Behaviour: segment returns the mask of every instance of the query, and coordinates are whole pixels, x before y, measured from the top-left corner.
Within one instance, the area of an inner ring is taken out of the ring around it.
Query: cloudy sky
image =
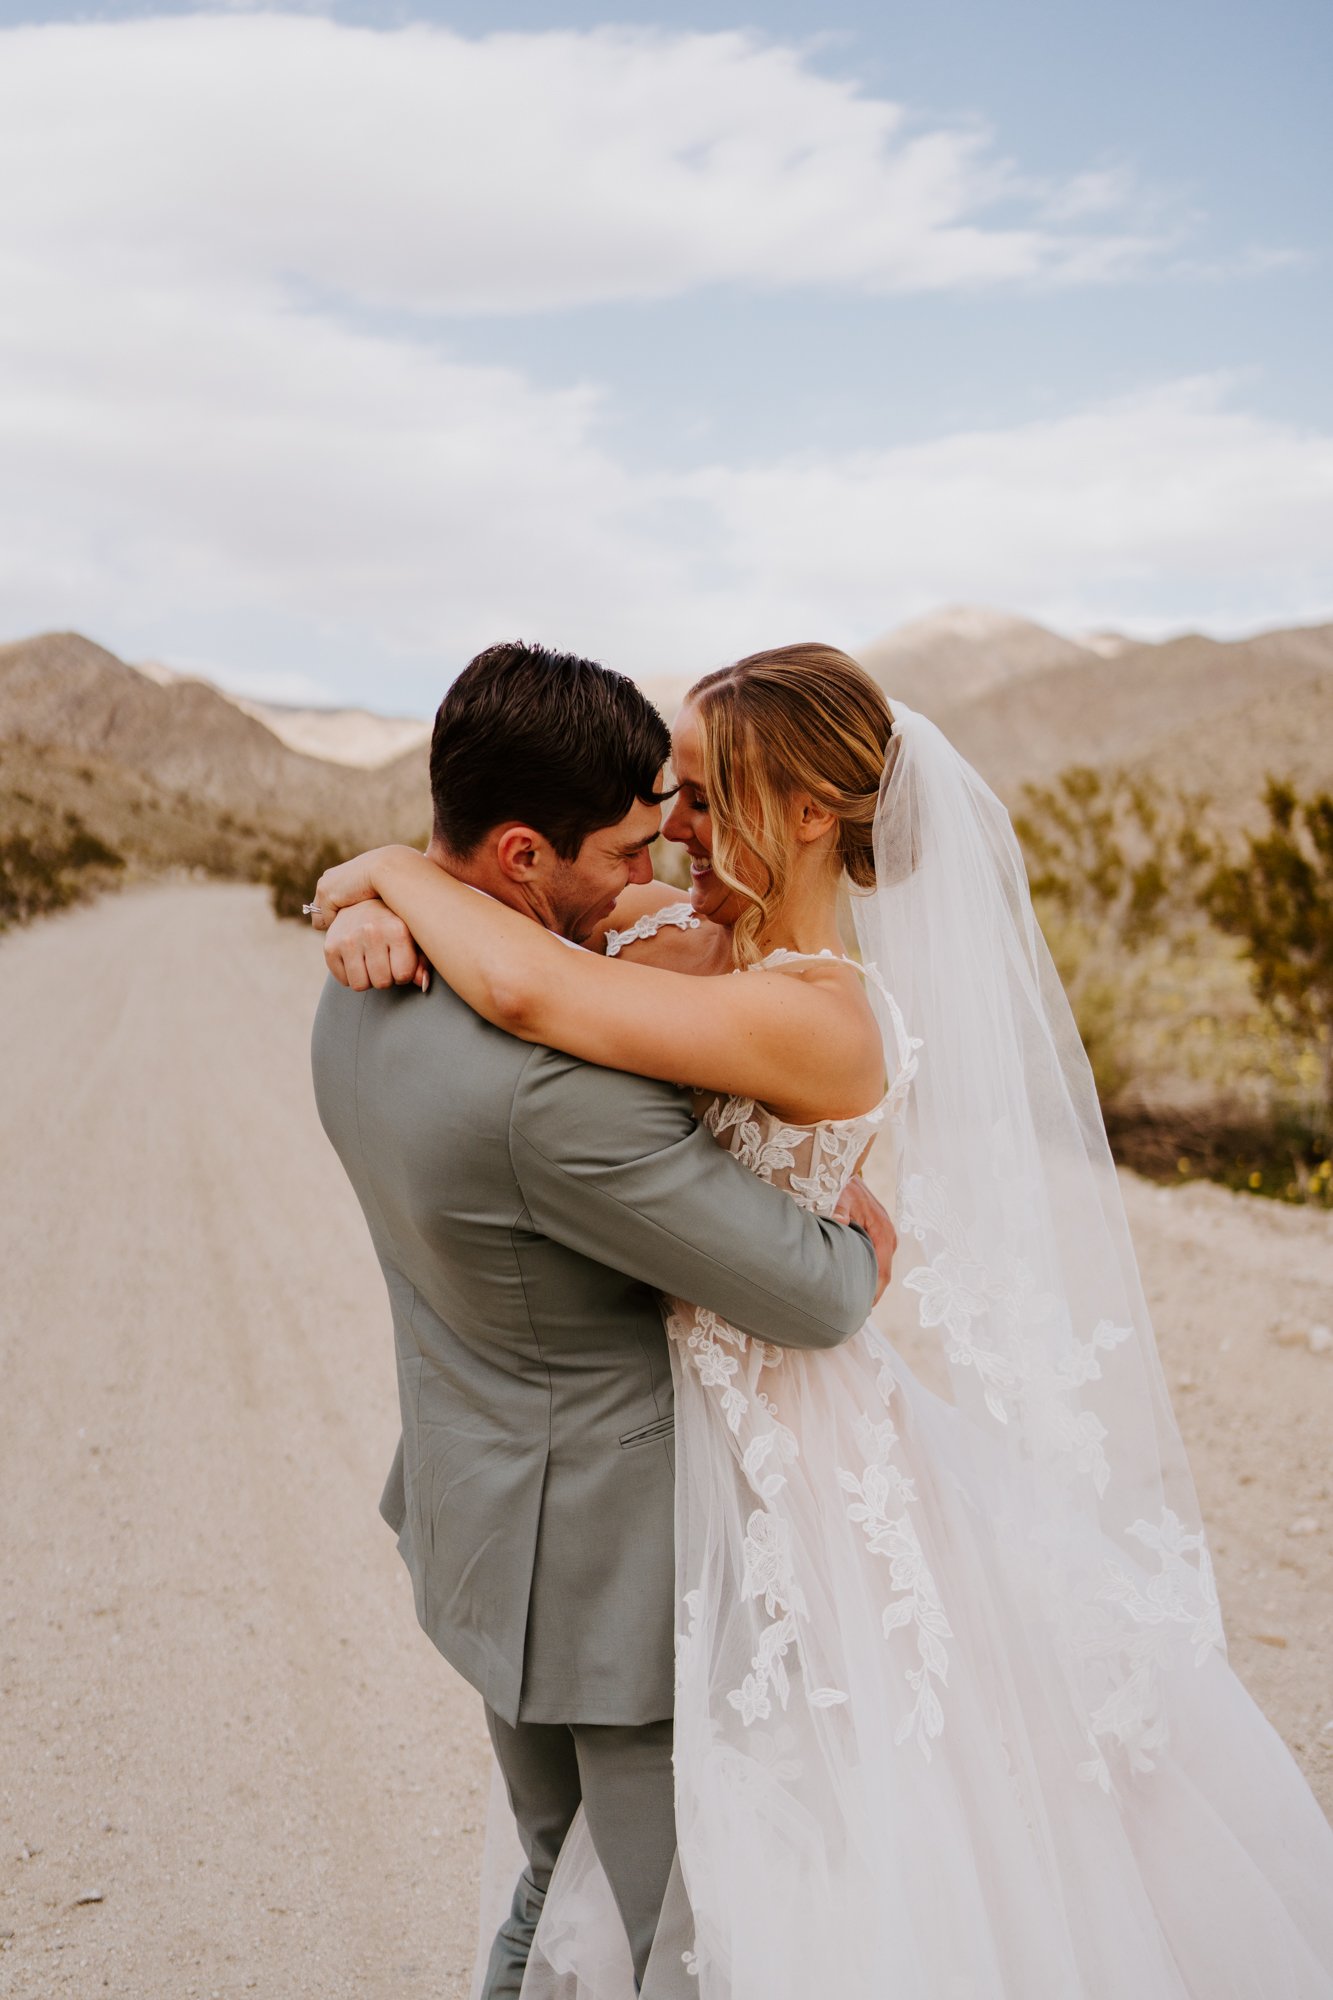
[[[258,692],[424,713],[471,651],[499,636],[539,637],[641,673],[692,672],[756,645],[818,635],[849,646],[946,603],[1002,605],[1069,630],[1110,626],[1153,637],[1191,625],[1222,634],[1333,617],[1333,371],[1329,371],[1332,10],[1314,1],[1128,0],[1094,10],[1027,0],[760,0],[740,8],[474,0],[426,5],[184,8],[0,3],[0,637],[74,626],[131,659],[158,658]]]

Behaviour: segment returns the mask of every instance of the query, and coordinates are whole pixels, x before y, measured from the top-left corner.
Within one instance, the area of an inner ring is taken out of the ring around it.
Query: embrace
[[[318,1111],[362,1205],[392,1304],[403,1435],[380,1505],[398,1536],[423,1630],[482,1697],[498,1770],[488,1848],[517,1856],[477,1956],[479,2000],[1333,2000],[1333,1834],[1293,1757],[1229,1665],[1205,1531],[1164,1380],[1088,1062],[1038,923],[1008,813],[942,734],[834,648],[807,643],[755,655],[704,677],[668,728],[633,682],[584,659],[506,643],[473,659],[440,704],[429,757],[435,828],[427,853],[384,847],[325,873],[312,906],[331,970],[312,1044]],[[938,1341],[942,1390],[926,1386],[870,1316],[890,1278]],[[652,877],[659,839],[689,854],[688,899]],[[860,1179],[871,1149],[890,1217]]]

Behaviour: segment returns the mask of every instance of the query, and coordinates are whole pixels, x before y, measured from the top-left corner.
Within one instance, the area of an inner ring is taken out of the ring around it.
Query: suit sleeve
[[[663,1084],[537,1048],[526,1065],[515,1092],[510,1125],[511,1160],[533,1225],[552,1240],[674,1296],[713,1310],[747,1333],[782,1346],[831,1348],[858,1331],[870,1313],[877,1282],[876,1256],[865,1232],[816,1216],[748,1171],[694,1121],[686,1094]]]

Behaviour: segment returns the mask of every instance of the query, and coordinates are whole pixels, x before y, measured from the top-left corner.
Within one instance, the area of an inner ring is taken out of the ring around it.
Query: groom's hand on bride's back
[[[372,898],[343,906],[323,935],[324,952],[327,968],[342,985],[358,991],[411,983],[421,986],[428,984],[429,970],[405,922],[378,900]]]
[[[859,1225],[869,1237],[878,1262],[879,1278],[875,1298],[877,1303],[890,1281],[892,1261],[897,1245],[896,1229],[888,1213],[869,1191],[863,1180],[856,1176],[848,1184],[834,1209],[834,1218],[842,1223]]]

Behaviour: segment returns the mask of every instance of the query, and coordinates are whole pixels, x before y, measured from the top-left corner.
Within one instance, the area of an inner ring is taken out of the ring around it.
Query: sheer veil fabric
[[[898,703],[875,823],[876,888],[854,899],[860,958],[885,1041],[887,1094],[865,1117],[793,1128],[753,1103],[720,1098],[704,1114],[720,1144],[806,1205],[828,1213],[871,1141],[891,1149],[899,1245],[894,1277],[940,1342],[948,1393],[927,1388],[872,1322],[838,1350],[809,1354],[756,1341],[683,1300],[666,1306],[676,1395],[677,1679],[675,1744],[678,1863],[644,1993],[736,2000],[1333,2000],[1333,1834],[1296,1763],[1229,1664],[1206,1534],[1165,1384],[1087,1057],[1031,904],[1022,857],[1004,806],[929,719]],[[633,1977],[609,1888],[580,1817],[562,1849],[523,1988],[523,2000],[633,2000]],[[491,1883],[473,1992],[519,1864],[501,1793],[491,1808]],[[763,963],[800,977],[807,960],[779,951]]]

